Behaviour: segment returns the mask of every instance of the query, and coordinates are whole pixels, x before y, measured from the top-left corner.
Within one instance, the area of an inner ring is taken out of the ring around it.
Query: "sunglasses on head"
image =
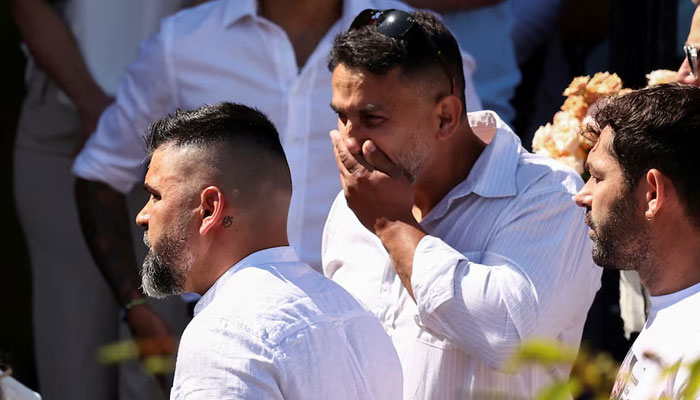
[[[689,65],[691,69],[692,76],[697,79],[699,71],[698,70],[700,66],[698,62],[699,61],[698,54],[698,48],[686,43],[684,49]]]
[[[401,40],[408,40],[411,38],[418,38],[424,41],[432,51],[434,55],[440,63],[451,83],[451,94],[456,95],[456,87],[455,80],[441,51],[435,43],[415,20],[412,15],[404,11],[394,9],[382,10],[366,9],[357,15],[350,26],[349,30],[354,30],[369,25],[376,26],[378,32],[386,36]]]

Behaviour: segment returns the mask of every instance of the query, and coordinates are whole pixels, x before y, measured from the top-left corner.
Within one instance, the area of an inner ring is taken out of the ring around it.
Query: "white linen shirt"
[[[382,321],[400,356],[404,373],[404,399],[448,399],[481,398],[496,394],[508,397],[533,398],[538,389],[550,382],[550,371],[562,380],[568,377],[570,366],[551,371],[530,367],[511,375],[500,369],[523,340],[537,337],[553,339],[573,348],[578,348],[587,313],[599,285],[601,269],[594,265],[582,208],[576,206],[572,198],[582,184],[580,177],[563,164],[527,152],[513,133],[492,111],[469,113],[469,121],[476,134],[489,143],[465,180],[453,188],[420,222],[428,234],[419,243],[414,255],[411,282],[416,301],[412,299],[396,274],[388,254],[378,238],[362,226],[340,193],[333,204],[324,232],[322,253],[324,273],[349,291]]]
[[[278,247],[255,252],[239,262],[222,275],[197,303],[194,317],[184,332],[179,347],[171,399],[400,399],[402,387],[401,367],[392,343],[375,316],[363,309],[355,299],[339,286],[300,261],[291,247]]]
[[[103,182],[125,194],[133,185],[143,181],[146,154],[144,136],[150,123],[178,109],[190,109],[223,101],[236,102],[255,107],[264,112],[276,126],[291,169],[293,191],[288,227],[290,241],[304,261],[320,271],[320,251],[322,230],[329,208],[340,187],[329,131],[337,128],[337,117],[329,106],[332,95],[331,74],[326,66],[334,37],[349,26],[356,15],[365,8],[409,8],[404,3],[388,0],[344,0],[342,16],[322,39],[301,70],[298,69],[293,47],[284,30],[256,14],[257,4],[252,0],[228,0],[210,2],[164,19],[159,33],[142,44],[138,58],[128,69],[125,79],[120,84],[115,104],[109,107],[101,116],[97,129],[75,161],[72,172],[85,179]],[[469,55],[463,54],[467,101],[471,109],[481,109],[471,78],[476,65]]]

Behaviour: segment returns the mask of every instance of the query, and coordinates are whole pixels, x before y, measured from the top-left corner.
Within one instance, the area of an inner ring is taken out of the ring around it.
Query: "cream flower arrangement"
[[[591,77],[587,76],[575,77],[563,93],[566,98],[559,112],[554,115],[552,122],[540,127],[535,133],[532,144],[533,152],[555,159],[573,168],[578,174],[583,175],[586,156],[593,144],[581,135],[582,130],[591,120],[591,115],[601,104],[602,99],[615,95],[623,95],[633,90],[624,88],[620,78],[616,73],[600,72]],[[656,70],[646,75],[648,82],[648,86],[652,86],[675,81],[676,72],[668,70]]]

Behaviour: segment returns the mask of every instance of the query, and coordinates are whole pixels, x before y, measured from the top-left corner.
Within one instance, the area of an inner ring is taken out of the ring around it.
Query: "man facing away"
[[[573,171],[554,161],[527,153],[511,130],[492,112],[465,113],[463,77],[457,44],[447,29],[432,14],[368,10],[358,16],[349,31],[336,38],[329,63],[333,73],[333,94],[331,106],[338,114],[338,130],[331,132],[344,192],[336,198],[324,230],[323,255],[324,273],[347,289],[383,322],[401,358],[404,375],[404,399],[458,399],[497,396],[531,398],[553,379],[567,379],[570,365],[547,370],[529,366],[514,374],[503,372],[502,367],[522,341],[535,337],[552,339],[572,348],[578,348],[586,315],[599,284],[600,270],[593,265],[581,212],[572,199],[582,182]]]
[[[604,268],[638,271],[642,284],[650,293],[651,311],[644,327],[628,353],[619,372],[611,398],[618,399],[680,398],[688,384],[688,364],[700,359],[700,180],[697,164],[697,150],[700,143],[700,88],[685,85],[671,84],[636,91],[613,100],[593,116],[596,124],[587,131],[596,141],[588,156],[587,165],[591,177],[576,197],[576,202],[587,210],[585,218],[593,243],[593,260]],[[679,364],[680,368],[664,374],[664,369]]]
[[[162,297],[189,291],[203,295],[195,307],[195,316],[184,332],[179,349],[171,398],[302,399],[389,399],[401,397],[401,371],[399,361],[388,337],[375,317],[363,309],[351,295],[301,261],[288,243],[286,225],[291,193],[290,172],[275,127],[262,113],[242,105],[223,103],[190,111],[179,111],[152,124],[146,139],[151,159],[144,185],[151,197],[136,218],[137,223],[146,229],[144,240],[150,248],[142,269],[143,288],[149,296]]]

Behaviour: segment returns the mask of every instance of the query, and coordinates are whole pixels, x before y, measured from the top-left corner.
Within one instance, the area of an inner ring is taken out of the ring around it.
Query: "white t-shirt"
[[[693,286],[671,294],[651,297],[651,311],[644,328],[628,353],[618,373],[611,398],[624,400],[631,399],[657,399],[663,397],[670,399],[680,398],[687,383],[689,364],[700,359],[700,300],[700,282]],[[668,368],[680,362],[681,366],[678,371],[665,374]]]

